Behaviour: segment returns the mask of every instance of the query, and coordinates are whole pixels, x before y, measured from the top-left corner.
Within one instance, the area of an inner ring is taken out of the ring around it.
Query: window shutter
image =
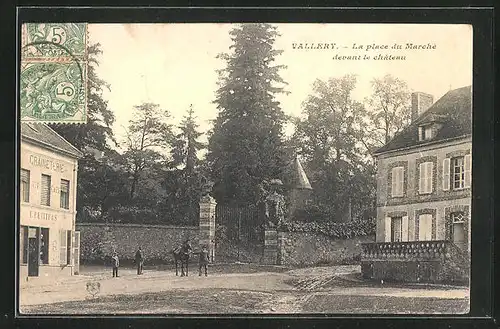
[[[71,263],[71,253],[73,242],[72,244],[73,236],[72,231],[68,230],[66,234],[67,236],[67,244],[66,253],[67,255],[66,264],[70,265]]]
[[[408,216],[403,216],[402,219],[402,237],[402,241],[409,241],[408,232]]]
[[[428,164],[427,173],[427,187],[426,192],[431,193],[433,192],[433,167],[434,163],[433,162],[429,162]]]
[[[67,231],[65,230],[60,230],[60,265],[67,265]]]
[[[450,158],[445,158],[443,161],[443,176],[442,187],[444,191],[446,191],[450,189]]]
[[[74,274],[79,274],[80,254],[80,232],[75,230],[74,235],[75,240],[74,238],[73,254],[73,258]]]
[[[47,175],[42,175],[41,197],[41,204],[49,206],[50,204],[50,194],[51,186],[50,188],[51,182],[51,177]]]
[[[421,163],[419,166],[419,194],[424,193],[425,172],[425,163]]]
[[[472,166],[471,160],[471,156],[470,154],[464,156],[464,173],[465,177],[464,186],[466,188],[470,188],[471,186],[471,164]]]
[[[392,197],[397,196],[397,168],[392,168],[391,187],[392,185],[391,194]]]
[[[385,237],[384,241],[387,242],[391,242],[391,217],[386,217],[385,220]]]
[[[399,167],[398,170],[398,178],[397,182],[398,188],[398,196],[403,196],[404,176],[405,177],[404,173],[405,169],[404,167]]]

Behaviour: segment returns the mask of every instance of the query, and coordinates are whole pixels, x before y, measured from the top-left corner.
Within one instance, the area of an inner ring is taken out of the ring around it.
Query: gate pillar
[[[210,262],[214,262],[215,250],[215,218],[216,200],[209,195],[203,196],[200,201],[200,219],[199,223],[200,227],[200,231],[199,244],[200,248],[206,246],[209,252],[210,258]]]
[[[278,231],[274,228],[266,228],[264,232],[264,246],[262,263],[269,265],[274,265],[278,264]]]

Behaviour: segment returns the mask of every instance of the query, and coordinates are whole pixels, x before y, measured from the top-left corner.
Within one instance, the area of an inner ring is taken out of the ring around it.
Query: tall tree
[[[204,147],[204,144],[198,141],[198,140],[203,134],[198,131],[198,125],[195,120],[194,111],[192,105],[190,105],[187,116],[184,117],[179,127],[180,133],[176,135],[172,146],[171,153],[173,160],[173,164],[176,166],[183,165],[188,173],[192,173],[198,162],[198,151]]]
[[[353,99],[352,93],[356,85],[356,77],[352,75],[347,75],[340,78],[332,78],[327,81],[317,80],[313,85],[313,92],[303,104],[303,119],[296,120],[295,144],[301,146],[300,152],[307,160],[306,166],[309,170],[317,204],[324,208],[326,212],[338,218],[343,216],[352,201],[360,198],[355,192],[363,189],[356,189],[353,184],[357,180],[356,176],[363,172],[361,168],[365,165],[360,141],[364,133],[362,129],[365,112],[363,104]]]
[[[127,148],[124,155],[129,161],[128,169],[130,177],[130,199],[134,198],[139,181],[143,173],[147,169],[160,168],[165,165],[165,156],[162,150],[168,148],[173,139],[172,127],[167,121],[170,117],[169,112],[161,109],[158,104],[148,103],[144,103],[134,107],[134,119],[129,121],[129,126],[127,132],[127,140],[126,142]]]
[[[369,123],[365,126],[369,137],[367,140],[371,148],[376,147],[380,147],[389,142],[392,137],[404,129],[410,123],[411,117],[411,105],[410,92],[405,81],[391,75],[386,75],[381,78],[376,78],[371,81],[373,93],[366,101],[369,108]]]
[[[347,75],[340,78],[332,78],[327,81],[316,80],[313,86],[313,92],[303,104],[303,113],[306,119],[297,122],[297,135],[302,137],[303,149],[303,155],[322,163],[328,160],[338,161],[342,160],[353,161],[359,154],[359,148],[357,144],[361,132],[360,125],[365,114],[364,105],[353,99],[352,93],[356,85],[356,75]]]
[[[177,218],[177,222],[186,225],[191,225],[195,223],[198,217],[198,205],[201,196],[203,180],[203,174],[199,168],[200,162],[197,154],[205,145],[198,140],[202,135],[198,130],[198,125],[196,124],[193,107],[191,105],[186,116],[184,118],[179,127],[180,133],[176,135],[172,146],[171,153],[173,160],[173,165],[177,168],[166,177],[170,181],[167,185],[169,190],[175,192],[171,193],[167,203]]]
[[[86,153],[89,148],[101,151],[105,151],[109,150],[109,142],[115,142],[112,126],[115,120],[114,113],[108,107],[108,102],[103,99],[102,94],[105,88],[110,90],[110,85],[98,77],[95,67],[99,65],[98,57],[102,52],[99,43],[88,46],[88,64],[87,81],[87,124],[77,125],[53,124],[51,127],[77,148]]]
[[[220,71],[220,80],[215,102],[219,111],[210,138],[207,158],[210,164],[212,177],[214,181],[214,196],[220,202],[254,203],[258,198],[255,187],[264,180],[280,177],[286,163],[283,148],[283,124],[286,118],[278,102],[275,98],[276,94],[284,92],[283,85],[285,84],[278,71],[285,66],[273,65],[275,58],[283,52],[272,48],[276,37],[280,35],[272,24],[258,24],[243,24],[233,29],[230,33],[233,43],[231,47],[232,53],[219,55],[226,63],[226,68]]]
[[[87,123],[79,125],[52,124],[51,127],[73,145],[84,153],[84,157],[79,160],[77,195],[77,202],[78,220],[96,220],[102,217],[106,208],[101,185],[92,182],[103,182],[103,170],[110,175],[114,174],[112,168],[96,160],[96,154],[110,156],[114,156],[114,152],[111,148],[112,143],[116,143],[113,133],[112,126],[115,120],[114,114],[102,96],[103,91],[111,87],[97,75],[95,67],[99,65],[98,57],[102,52],[98,43],[88,46],[87,97]],[[109,187],[108,195],[120,195],[120,185],[115,184]]]

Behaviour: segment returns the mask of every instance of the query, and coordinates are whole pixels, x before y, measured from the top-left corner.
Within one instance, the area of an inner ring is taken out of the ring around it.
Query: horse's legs
[[[188,261],[186,258],[186,276],[188,276]]]
[[[175,266],[176,272],[176,276],[178,276],[178,261],[179,260],[175,259]]]

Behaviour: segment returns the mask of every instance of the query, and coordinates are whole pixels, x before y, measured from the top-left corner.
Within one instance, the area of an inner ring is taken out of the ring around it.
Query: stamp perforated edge
[[[82,115],[72,117],[81,117],[78,119],[74,119],[68,118],[60,120],[50,120],[19,118],[21,123],[33,123],[56,124],[70,125],[81,124],[86,124],[88,121],[88,113],[87,109],[88,103],[88,42],[89,38],[88,23],[85,23],[85,32],[84,36],[85,50],[83,56],[47,58],[49,57],[29,57],[27,58],[22,56],[22,50],[27,44],[27,22],[21,25],[21,46],[20,50],[22,58],[19,64],[22,68],[23,63],[57,62],[63,63],[79,59],[80,65],[84,66],[85,76],[83,83],[85,90],[85,101]],[[19,114],[21,113],[19,108]]]

